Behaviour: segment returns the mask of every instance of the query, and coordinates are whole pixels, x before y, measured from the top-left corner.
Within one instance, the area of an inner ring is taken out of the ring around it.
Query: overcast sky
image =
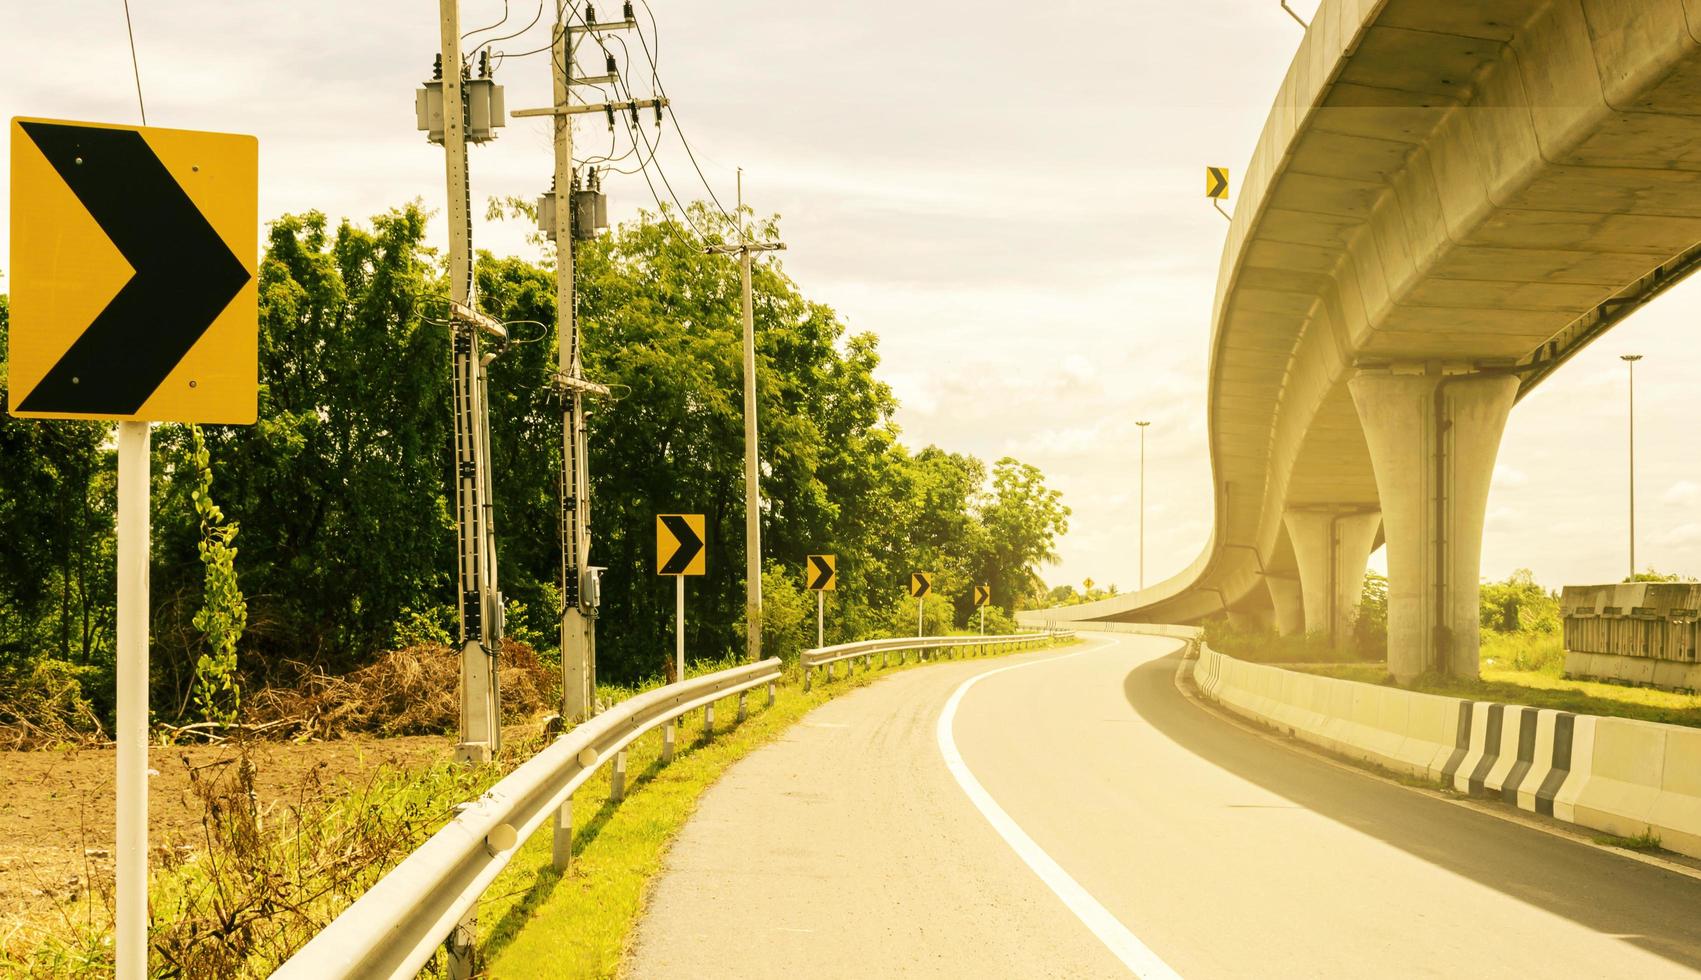
[[[1211,303],[1226,223],[1202,198],[1202,166],[1227,164],[1238,181],[1301,32],[1274,0],[1013,3],[930,0],[884,5],[735,0],[650,0],[659,25],[660,76],[709,181],[730,207],[735,167],[744,166],[748,202],[783,217],[786,268],[811,297],[834,305],[853,330],[877,332],[907,442],[1036,463],[1075,512],[1048,580],[1135,585],[1138,572],[1136,418],[1149,419],[1146,582],[1177,572],[1199,553],[1210,526],[1204,395]],[[261,138],[261,217],[313,208],[360,219],[415,198],[442,206],[442,153],[414,131],[413,94],[438,50],[436,2],[130,0],[150,124],[252,133]],[[1486,576],[1528,566],[1548,585],[1619,578],[1626,567],[1625,350],[1647,354],[1638,371],[1639,564],[1701,574],[1701,455],[1693,449],[1701,353],[1690,341],[1701,285],[1679,287],[1570,363],[1514,411],[1496,473],[1483,558]],[[0,1],[0,114],[132,123],[138,120],[121,0]],[[473,156],[474,200],[545,191],[552,168],[547,122],[517,119]],[[548,103],[547,57],[510,58],[499,71],[510,110]],[[655,202],[641,177],[612,175],[605,185],[616,220]],[[702,196],[701,184],[671,136],[659,160],[681,198]],[[501,253],[526,253],[523,227],[477,224],[474,243]],[[504,0],[465,0],[464,30],[500,21]],[[496,47],[515,54],[547,42],[544,24]],[[508,34],[532,20],[536,0],[511,0]],[[586,119],[577,129],[582,145],[606,145],[606,124]],[[0,272],[10,267],[9,230],[0,226]],[[599,18],[618,16],[618,3],[603,0]],[[1293,4],[1308,17],[1317,0]]]

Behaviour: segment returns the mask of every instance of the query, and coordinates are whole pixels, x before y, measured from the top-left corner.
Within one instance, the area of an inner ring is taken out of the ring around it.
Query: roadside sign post
[[[148,422],[119,422],[117,472],[118,510],[116,524],[117,550],[116,833],[117,971],[126,980],[147,976],[148,783],[149,593],[151,431]]]
[[[973,594],[973,601],[979,612],[979,633],[984,638],[986,634],[985,621],[986,606],[990,603],[990,584],[982,584],[975,586]],[[982,644],[982,653],[986,648]]]
[[[700,514],[658,514],[656,526],[657,554],[657,574],[665,576],[674,576],[676,580],[676,637],[674,665],[674,681],[684,680],[685,673],[685,576],[706,574],[705,533],[705,516]]]
[[[147,976],[149,598],[151,422],[253,424],[257,411],[257,141],[252,136],[21,118],[10,122],[13,281],[9,362],[9,412],[19,418],[116,420],[117,424],[116,601],[116,975],[122,980],[139,980]]]
[[[836,555],[809,555],[806,562],[806,587],[817,594],[817,648],[824,646],[824,592],[836,590]]]
[[[918,610],[918,628],[916,634],[918,638],[924,635],[925,621],[924,615],[925,607],[925,597],[932,589],[932,572],[912,572],[910,578],[910,595],[917,600]],[[923,656],[924,652],[918,651],[918,656]]]

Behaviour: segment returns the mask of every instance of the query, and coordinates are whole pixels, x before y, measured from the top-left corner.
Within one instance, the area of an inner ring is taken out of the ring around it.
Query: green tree
[[[0,410],[0,540],[6,543],[0,550],[0,669],[29,670],[36,659],[45,656],[110,672],[114,657],[115,549],[112,537],[115,512],[114,454],[108,444],[113,428],[106,423],[15,418]],[[0,404],[8,400],[10,317],[8,298],[0,293]],[[111,693],[104,693],[100,703],[109,709]]]
[[[1036,467],[1005,456],[993,466],[991,493],[980,511],[986,547],[978,569],[980,580],[992,586],[992,602],[1009,611],[1019,607],[1018,600],[1027,599],[1044,591],[1038,567],[1056,560],[1054,541],[1067,532],[1070,509],[1062,503],[1061,492],[1047,487],[1042,472]],[[1115,585],[1110,586],[1106,595],[1115,595]]]
[[[453,600],[453,516],[445,497],[451,473],[448,344],[441,279],[424,241],[426,214],[412,206],[379,215],[366,230],[343,221],[333,232],[323,214],[286,215],[272,224],[260,273],[260,410],[256,426],[206,427],[207,450],[220,462],[223,507],[241,523],[245,543],[241,585],[250,605],[246,641],[260,663],[304,662],[340,672],[359,664],[386,644],[405,611]],[[183,627],[201,603],[198,569],[199,528],[188,519],[162,527],[156,635],[166,642],[165,683],[181,692],[193,678],[195,634]],[[192,482],[187,429],[162,429],[161,452],[167,511],[188,515]]]
[[[1480,624],[1482,628],[1505,633],[1554,633],[1560,628],[1561,620],[1558,595],[1549,592],[1534,581],[1531,569],[1517,569],[1504,581],[1483,583],[1480,587]]]

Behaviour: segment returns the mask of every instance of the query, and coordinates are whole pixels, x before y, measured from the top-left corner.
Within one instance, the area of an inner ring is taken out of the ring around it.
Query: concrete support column
[[[1264,579],[1273,602],[1275,627],[1280,636],[1288,636],[1303,632],[1306,623],[1301,584],[1298,578],[1270,575]]]
[[[1478,676],[1480,551],[1489,485],[1503,430],[1519,385],[1511,375],[1471,374],[1450,375],[1361,372],[1348,382],[1366,438],[1382,504],[1389,566],[1389,670],[1400,681],[1437,668],[1462,677]]]
[[[1366,566],[1381,520],[1380,511],[1364,511],[1320,510],[1287,510],[1284,521],[1298,566],[1306,630],[1323,634],[1338,648],[1350,642],[1360,600]]]

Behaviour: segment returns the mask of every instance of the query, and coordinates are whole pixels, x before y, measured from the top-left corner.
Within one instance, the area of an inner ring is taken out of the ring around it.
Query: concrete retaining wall
[[[1665,849],[1701,858],[1701,729],[1487,702],[1472,702],[1239,661],[1203,646],[1198,628],[1117,624],[1116,632],[1134,632],[1193,640],[1199,652],[1190,672],[1201,693],[1231,711],[1341,755],[1450,785],[1463,794],[1500,799],[1519,808],[1618,836],[1657,835]]]

